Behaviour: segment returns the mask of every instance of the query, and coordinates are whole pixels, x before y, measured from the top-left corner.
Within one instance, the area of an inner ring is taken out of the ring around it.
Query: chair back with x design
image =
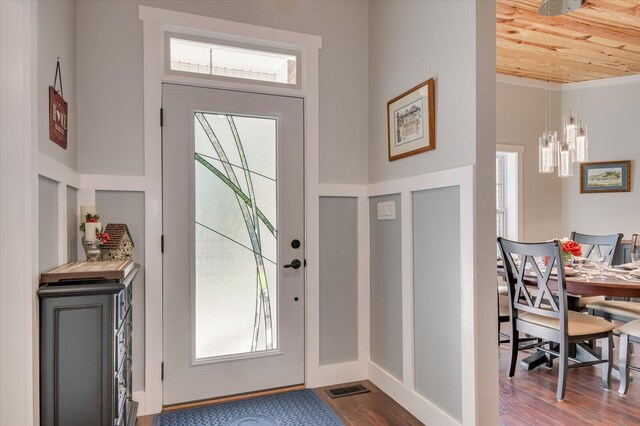
[[[524,312],[559,319],[561,332],[567,333],[567,305],[566,284],[559,243],[557,240],[544,243],[523,243],[497,238],[500,248],[506,273],[510,303],[510,315],[514,321]],[[557,287],[552,290],[549,284],[552,280],[557,282]],[[552,273],[557,276],[552,278]]]
[[[571,233],[571,239],[583,247],[583,251],[582,256],[588,259],[595,259],[598,257],[606,256],[610,266],[611,264],[615,253],[622,239],[623,235],[622,233],[601,236],[584,234],[574,232]]]

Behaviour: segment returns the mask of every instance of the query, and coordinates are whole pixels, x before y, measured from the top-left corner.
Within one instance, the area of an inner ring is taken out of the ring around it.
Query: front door
[[[163,403],[167,405],[304,383],[304,237],[303,100],[298,98],[166,84],[163,88],[163,232],[164,236],[163,341],[164,378]]]

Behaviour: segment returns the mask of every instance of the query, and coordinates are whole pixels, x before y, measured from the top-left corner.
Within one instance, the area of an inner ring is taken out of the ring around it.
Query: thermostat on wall
[[[396,205],[395,201],[388,201],[382,202],[377,203],[377,220],[396,220],[395,211],[395,205]]]

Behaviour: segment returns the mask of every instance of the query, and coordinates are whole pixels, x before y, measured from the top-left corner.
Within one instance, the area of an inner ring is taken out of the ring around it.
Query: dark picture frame
[[[388,161],[392,161],[435,149],[436,145],[435,130],[435,112],[434,101],[435,83],[434,79],[430,78],[387,102]]]
[[[599,162],[581,163],[580,168],[580,193],[603,193],[630,192],[631,188],[631,160],[624,161],[613,161]]]

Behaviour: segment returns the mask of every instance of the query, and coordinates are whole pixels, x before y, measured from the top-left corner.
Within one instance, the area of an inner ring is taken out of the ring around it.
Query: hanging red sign
[[[68,115],[67,102],[63,99],[62,79],[59,58],[58,58],[54,80],[54,86],[49,86],[49,139],[64,149],[67,149],[67,135]],[[58,92],[55,87],[59,78],[60,80],[60,91]]]
[[[49,139],[63,148],[63,149],[67,149],[67,124],[68,120],[67,103],[59,93],[54,88],[54,87],[49,86]]]

